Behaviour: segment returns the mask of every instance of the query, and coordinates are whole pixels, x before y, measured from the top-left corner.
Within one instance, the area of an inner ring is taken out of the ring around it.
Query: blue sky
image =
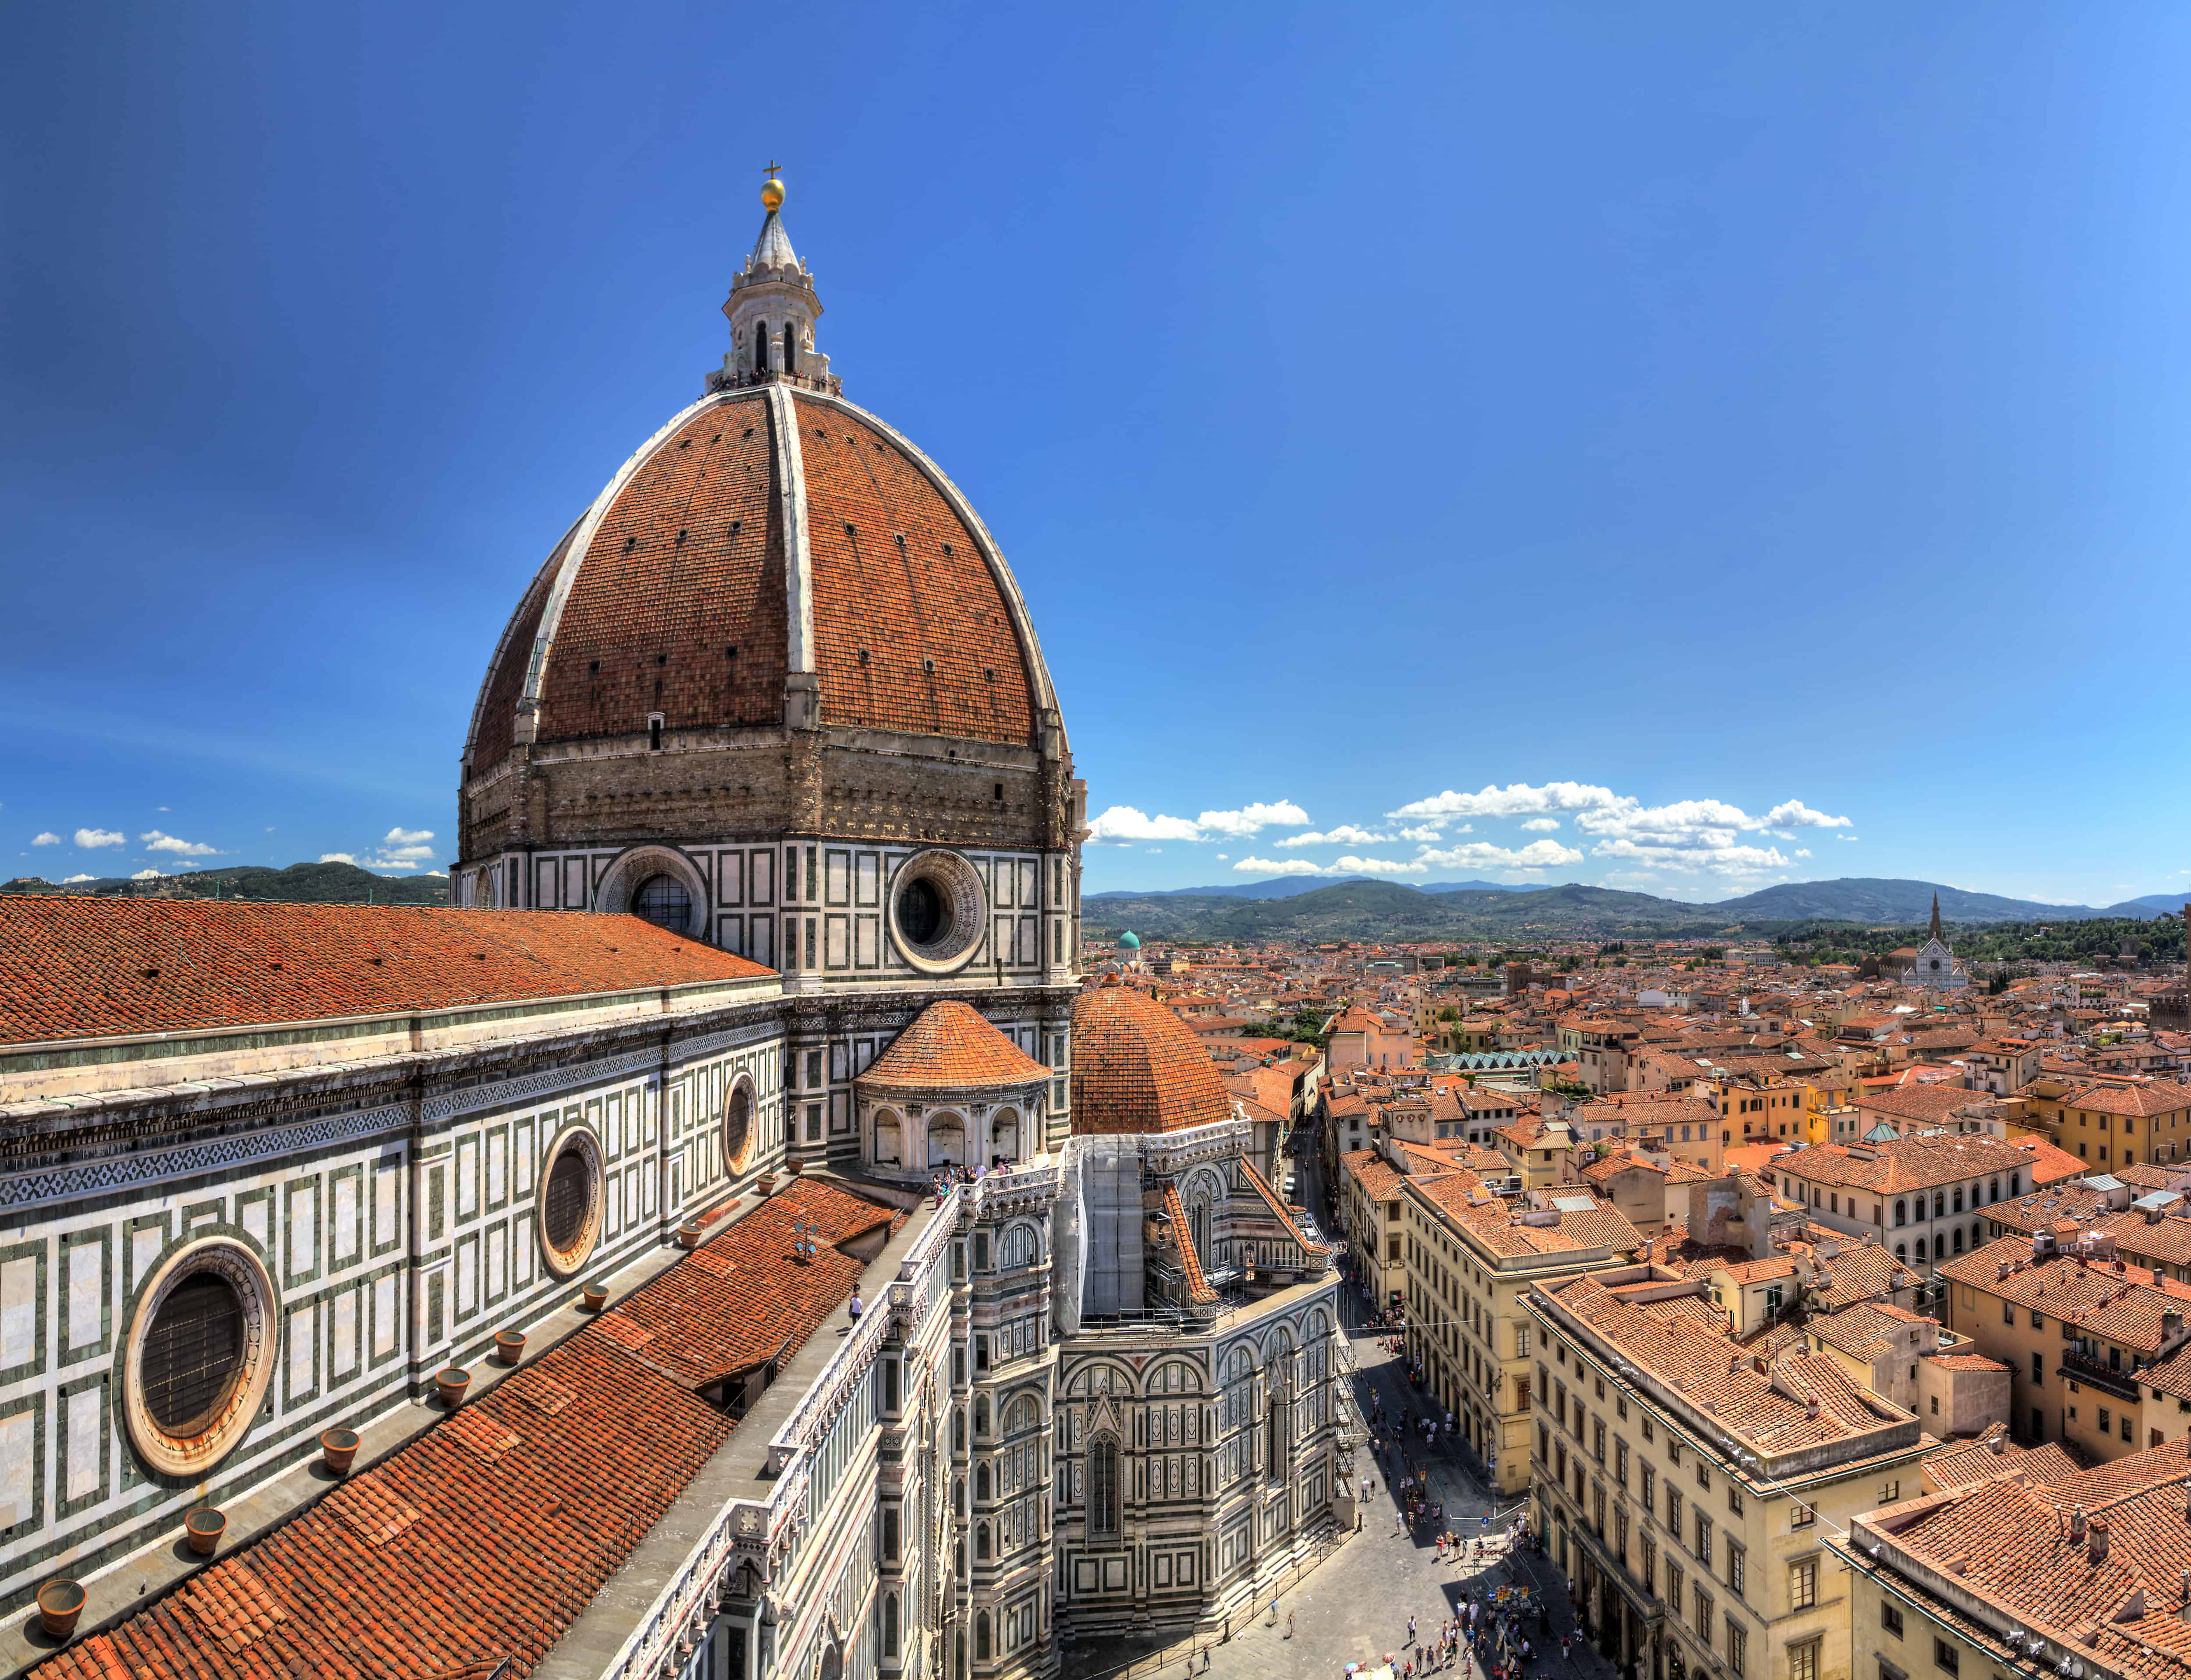
[[[2189,11],[2159,6],[1292,7],[43,7],[18,13],[0,79],[0,179],[11,237],[0,278],[0,601],[6,602],[0,866],[52,876],[344,854],[399,868],[447,866],[458,755],[478,677],[516,595],[565,525],[724,353],[720,299],[757,226],[760,164],[784,162],[788,223],[825,302],[820,335],[847,392],[920,441],[983,509],[1030,597],[1104,842],[1089,851],[1091,890],[1372,866],[1403,879],[1585,880],[1711,899],[1785,878],[1904,874],[2048,899],[2105,903],[2186,880],[2180,692],[2191,420]]]

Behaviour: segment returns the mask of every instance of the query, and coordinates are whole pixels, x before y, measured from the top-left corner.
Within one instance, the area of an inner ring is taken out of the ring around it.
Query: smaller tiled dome
[[[1209,1054],[1176,1014],[1135,988],[1113,983],[1082,992],[1073,1009],[1071,1091],[1074,1133],[1132,1135],[1178,1131],[1230,1119],[1233,1108]]]
[[[861,1076],[864,1083],[902,1090],[958,1091],[1010,1087],[1048,1080],[1051,1070],[1023,1052],[968,1004],[953,999],[933,1002]]]

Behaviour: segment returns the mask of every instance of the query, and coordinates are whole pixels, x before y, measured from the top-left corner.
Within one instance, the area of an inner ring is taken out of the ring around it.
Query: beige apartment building
[[[1520,1205],[1491,1194],[1473,1174],[1458,1171],[1430,1178],[1406,1178],[1399,1183],[1409,1352],[1425,1365],[1427,1383],[1501,1494],[1522,1494],[1528,1480],[1533,1323],[1524,1301],[1532,1288],[1625,1261],[1645,1240],[1626,1217],[1585,1192],[1539,1193],[1530,1199],[1542,1206]]]
[[[1919,1491],[1927,1437],[1914,1415],[1863,1390],[1835,1360],[1793,1346],[1769,1358],[1753,1355],[1724,1335],[1702,1279],[1687,1279],[1665,1267],[1643,1265],[1604,1270],[1534,1290],[1527,1307],[1538,1328],[1534,1469],[1538,1529],[1569,1581],[1578,1615],[1605,1656],[1654,1680],[1710,1676],[1776,1680],[1877,1680],[1875,1670],[1852,1666],[1847,1577],[1827,1541],[1857,1514]],[[1986,1680],[1982,1669],[1955,1680]]]
[[[1400,1191],[1405,1177],[1372,1148],[1349,1152],[1340,1158],[1341,1172],[1339,1180],[1340,1220],[1351,1250],[1359,1262],[1362,1279],[1379,1310],[1400,1303],[1405,1289]]]
[[[2023,1440],[2067,1442],[2097,1462],[2126,1457],[2183,1433],[2191,1425],[2191,1333],[2184,1320],[2191,1289],[2117,1259],[2114,1242],[2104,1233],[2091,1232],[2063,1247],[2049,1228],[2028,1238],[2008,1236],[1943,1267],[1949,1328],[1968,1337],[1975,1351],[2011,1369],[2012,1423]]]

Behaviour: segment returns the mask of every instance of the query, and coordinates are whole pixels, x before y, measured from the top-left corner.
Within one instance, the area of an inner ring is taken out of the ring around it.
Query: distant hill
[[[1085,901],[1152,897],[1232,897],[1265,899],[1293,897],[1339,885],[1369,883],[1401,886],[1407,890],[1434,894],[1464,891],[1528,891],[1539,890],[1532,884],[1513,885],[1477,880],[1420,884],[1379,881],[1374,877],[1351,877],[1333,880],[1326,878],[1295,876],[1261,881],[1141,891],[1120,891],[1084,895]]]
[[[2191,903],[2191,889],[2176,891],[2150,894],[2122,902],[2110,907],[2107,914],[2114,916],[2130,917],[2143,914],[2148,916],[2164,913],[2181,916],[2187,903]]]
[[[1238,893],[1105,894],[1090,897],[1084,921],[1091,934],[1131,930],[1145,937],[1191,939],[1343,938],[1528,940],[1532,938],[1693,937],[1734,933],[1766,934],[1808,923],[1852,923],[1864,926],[1922,926],[1937,891],[1944,920],[1964,927],[2009,923],[2062,923],[2120,915],[2149,919],[2157,911],[2148,900],[2112,909],[2023,901],[1920,881],[1852,878],[1829,881],[1784,884],[1716,903],[1691,903],[1575,884],[1534,888],[1475,883],[1429,890],[1382,880],[1303,884],[1289,893],[1251,898]]]
[[[262,866],[238,866],[187,872],[149,880],[111,877],[66,884],[22,879],[0,885],[0,892],[103,896],[161,896],[187,898],[222,898],[262,902],[416,905],[446,905],[448,901],[449,878],[438,874],[386,878],[347,863],[301,863],[280,869]]]
[[[1712,907],[1681,904],[1642,895],[1578,885],[1520,891],[1498,887],[1431,893],[1389,881],[1329,883],[1282,899],[1159,895],[1088,899],[1083,920],[1089,932],[1102,937],[1130,928],[1144,937],[1197,939],[1385,938],[1404,940],[1602,937],[1635,931],[1704,935],[1723,931],[1727,920]]]
[[[1916,880],[1845,877],[1828,881],[1781,884],[1716,904],[1715,908],[1731,916],[1774,920],[1820,920],[1900,925],[1927,921],[1933,894],[1938,893],[1943,920],[1964,924],[2097,918],[2115,914],[2108,909],[2015,899]]]

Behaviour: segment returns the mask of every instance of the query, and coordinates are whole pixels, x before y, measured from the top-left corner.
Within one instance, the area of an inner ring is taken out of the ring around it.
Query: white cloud
[[[347,852],[331,852],[320,855],[318,861],[322,863],[338,863],[356,866],[358,862],[357,857]]]
[[[1558,830],[1562,825],[1558,819],[1551,817],[1534,817],[1522,822],[1520,825],[1522,829],[1529,832],[1547,833]]]
[[[1328,831],[1316,831],[1286,837],[1277,841],[1278,846],[1290,848],[1324,845],[1370,845],[1384,843],[1391,837],[1350,824],[1344,824]]]
[[[1801,848],[1795,851],[1793,855],[1798,858],[1807,858],[1813,855],[1809,848]]]
[[[38,834],[33,840],[31,843],[35,847],[61,844],[61,837],[56,834],[48,831]]]
[[[1852,843],[1857,843],[1860,838],[1852,834],[1839,834],[1834,837],[1839,840]]]
[[[1800,800],[1789,800],[1773,808],[1762,820],[1767,825],[1778,827],[1847,828],[1852,825],[1850,817],[1829,816],[1809,809]]]
[[[1428,866],[1419,861],[1399,861],[1348,856],[1340,857],[1327,868],[1326,873],[1342,875],[1421,874]]]
[[[1306,859],[1267,860],[1248,856],[1232,865],[1234,872],[1291,876],[1317,875],[1324,872],[1321,867]]]
[[[384,838],[384,845],[393,846],[415,846],[423,842],[431,841],[435,837],[434,832],[430,830],[408,830],[397,827],[391,829]]]
[[[135,880],[156,880],[162,877],[162,871],[154,868],[148,868],[134,873],[130,878]]]
[[[1584,860],[1582,851],[1549,840],[1539,840],[1517,849],[1505,848],[1488,842],[1472,842],[1443,849],[1424,848],[1416,861],[1424,866],[1447,868],[1537,868],[1575,864]]]
[[[1201,813],[1197,823],[1205,835],[1220,834],[1246,838],[1268,826],[1305,826],[1310,820],[1307,812],[1288,799],[1271,803],[1255,803],[1236,811],[1206,811]]]
[[[363,867],[377,870],[407,870],[418,868],[418,864],[413,861],[379,858],[367,859]]]
[[[65,878],[61,884],[74,884],[94,880],[97,877],[87,873],[80,873]]]
[[[218,850],[207,844],[190,842],[155,830],[139,835],[140,840],[151,851],[188,857],[204,857],[219,855]]]
[[[1090,838],[1098,840],[1205,840],[1221,837],[1248,838],[1266,827],[1305,825],[1310,820],[1306,812],[1289,800],[1269,803],[1257,802],[1233,811],[1204,811],[1193,819],[1162,815],[1150,816],[1133,807],[1116,805],[1100,814],[1090,824]]]
[[[126,835],[119,832],[105,830],[94,828],[80,828],[73,835],[74,844],[80,849],[94,849],[121,846],[126,843]]]
[[[1420,843],[1431,843],[1443,839],[1445,831],[1444,827],[1437,823],[1426,823],[1402,828],[1395,832],[1395,839]],[[1454,831],[1460,834],[1472,832],[1472,825],[1463,823]]]
[[[422,845],[384,846],[375,862],[378,863],[387,864],[401,862],[415,863],[430,858],[433,851],[431,846]]]
[[[1405,805],[1387,814],[1397,819],[1420,818],[1500,817],[1534,815],[1556,811],[1577,811],[1636,803],[1603,787],[1560,781],[1537,787],[1519,783],[1502,789],[1489,784],[1477,794],[1463,794],[1451,790]]]
[[[1666,845],[1655,836],[1645,840],[1621,837],[1602,840],[1591,849],[1594,857],[1617,857],[1671,868],[1728,876],[1746,876],[1788,868],[1790,861],[1775,847],[1757,847],[1710,837],[1695,845]]]
[[[1090,838],[1097,840],[1192,840],[1199,837],[1195,824],[1187,819],[1163,816],[1152,817],[1132,807],[1115,805],[1100,814],[1090,824]]]
[[[1220,853],[1215,855],[1218,861],[1228,861],[1229,857],[1229,854]]]

